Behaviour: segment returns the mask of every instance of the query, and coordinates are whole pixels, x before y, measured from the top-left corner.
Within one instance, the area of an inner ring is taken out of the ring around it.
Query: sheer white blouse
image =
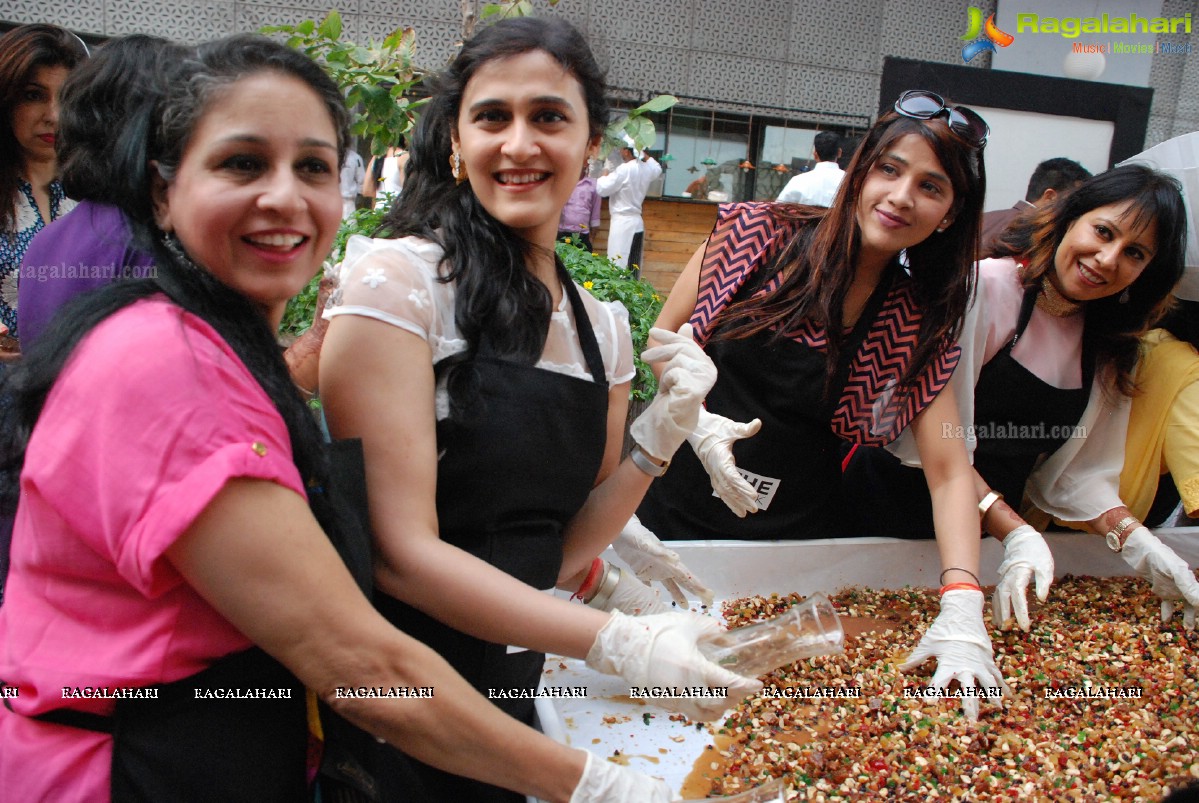
[[[417,335],[428,343],[434,363],[467,349],[467,341],[461,337],[455,320],[455,283],[441,283],[443,251],[439,245],[421,238],[375,239],[355,235],[349,239],[339,273],[339,284],[323,316],[330,319],[340,315],[355,315],[375,319]],[[609,386],[627,382],[636,374],[628,313],[620,302],[601,302],[580,286],[579,291],[599,347]],[[538,368],[590,380],[566,292],[553,312],[543,353],[536,364]],[[436,401],[437,419],[442,420],[448,415],[449,407],[445,388],[439,384]]]

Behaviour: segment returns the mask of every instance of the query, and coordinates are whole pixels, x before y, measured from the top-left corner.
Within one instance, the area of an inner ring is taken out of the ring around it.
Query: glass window
[[[747,119],[731,117],[701,110],[676,108],[672,112],[665,147],[673,158],[667,165],[663,194],[719,201],[741,200],[744,190],[744,176],[738,166],[747,156],[750,132]]]
[[[816,129],[799,128],[780,125],[766,124],[764,128],[761,152],[757,164],[756,199],[761,200],[774,200],[792,177],[811,168],[814,163],[812,155]]]
[[[653,116],[659,134],[652,153],[661,160],[665,171],[661,194],[668,197],[685,197],[714,201],[774,200],[792,177],[811,168],[815,164],[813,149],[815,134],[828,128],[785,123],[782,119],[708,111],[704,109],[676,106],[665,114]],[[855,128],[835,131],[843,136]]]

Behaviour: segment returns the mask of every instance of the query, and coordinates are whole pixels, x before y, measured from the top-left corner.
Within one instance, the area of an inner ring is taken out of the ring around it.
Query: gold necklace
[[[1036,306],[1051,316],[1061,318],[1069,317],[1078,313],[1083,309],[1083,303],[1074,301],[1064,296],[1053,284],[1045,273],[1041,281],[1041,290],[1036,299]]]

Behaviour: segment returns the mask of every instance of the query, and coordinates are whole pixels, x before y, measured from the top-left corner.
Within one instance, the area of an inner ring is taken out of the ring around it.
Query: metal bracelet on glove
[[[605,562],[604,572],[597,591],[591,599],[586,600],[586,604],[591,607],[602,610],[606,610],[605,606],[609,603],[614,592],[621,579],[622,570],[618,567]]]

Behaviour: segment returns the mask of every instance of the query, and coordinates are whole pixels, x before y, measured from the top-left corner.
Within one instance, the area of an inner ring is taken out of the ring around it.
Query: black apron
[[[112,735],[111,799],[116,803],[159,803],[174,801],[230,801],[294,803],[310,799],[306,774],[308,751],[306,689],[283,665],[257,647],[221,658],[197,674],[169,683],[146,687],[157,691],[157,699],[117,700],[111,716],[58,708],[32,718]],[[309,487],[310,507],[361,588],[371,588],[371,548],[369,532],[359,520],[330,512],[343,494],[361,493],[365,483],[360,440],[330,444],[326,449],[331,463],[329,493],[318,487]],[[196,694],[225,689],[265,689],[286,691],[287,697],[256,699],[220,699]],[[343,722],[345,730],[357,730]]]
[[[1039,288],[1026,289],[1013,338],[981,369],[974,390],[974,421],[977,440],[973,463],[980,476],[1014,508],[1020,507],[1026,482],[1042,455],[1053,454],[1068,438],[1070,427],[1079,421],[1087,405],[1093,373],[1093,361],[1084,348],[1082,388],[1058,389],[1033,374],[1011,356],[1011,351],[1024,332],[1032,314]],[[854,534],[908,538],[932,538],[934,534],[931,500],[922,469],[902,465],[899,459],[883,448],[858,448],[850,460],[844,474],[849,516],[855,521]]]
[[[1011,506],[1019,508],[1027,480],[1042,455],[1054,453],[1068,438],[1069,431],[1081,418],[1089,399],[1094,363],[1084,346],[1082,365],[1082,387],[1075,389],[1059,389],[1042,380],[1012,358],[1011,352],[1031,318],[1039,288],[1026,289],[1016,331],[1011,341],[981,370],[975,389],[975,421],[979,435],[974,456],[974,467],[992,489],[1002,494]]]
[[[477,356],[463,368],[475,371],[477,395],[465,420],[446,419],[438,423],[437,509],[441,538],[539,590],[554,588],[562,562],[562,531],[589,496],[601,466],[607,435],[608,386],[598,346],[579,293],[559,262],[558,274],[570,302],[591,381],[500,359],[484,336]],[[485,697],[490,689],[538,689],[545,655],[531,651],[509,652],[508,647],[465,634],[377,590],[375,605],[392,624],[436,650]],[[437,770],[387,747],[380,748],[389,757],[380,771],[385,800],[448,802],[524,801],[521,795]],[[529,725],[533,719],[533,698],[493,700],[506,713]],[[405,760],[415,768],[422,781],[419,790],[397,777]]]
[[[828,354],[820,350],[767,331],[742,339],[711,338],[704,348],[720,373],[704,404],[709,411],[743,423],[759,417],[763,423],[757,435],[733,444],[737,468],[757,476],[749,479],[768,507],[739,519],[712,491],[711,480],[690,446],[678,449],[666,474],[655,480],[637,511],[640,521],[663,540],[704,539],[807,539],[837,536],[841,503],[840,453],[842,440],[832,431],[830,423],[854,358],[888,294],[898,266],[892,264],[878,284],[841,349],[830,393],[825,393]],[[767,279],[770,271],[759,271],[735,296],[748,299]]]

